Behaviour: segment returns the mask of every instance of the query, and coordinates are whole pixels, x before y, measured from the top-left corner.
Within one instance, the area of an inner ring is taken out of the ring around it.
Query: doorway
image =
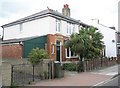
[[[60,61],[61,57],[61,50],[60,41],[56,41],[56,61]]]

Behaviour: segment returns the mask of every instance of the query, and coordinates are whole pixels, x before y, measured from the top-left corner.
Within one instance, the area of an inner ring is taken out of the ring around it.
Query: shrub
[[[76,65],[77,67],[76,63],[67,63],[63,64],[64,71],[65,70],[72,71],[76,71]]]
[[[28,56],[28,61],[29,61],[34,65],[38,64],[41,60],[45,59],[49,59],[49,54],[48,56],[47,52],[43,49],[36,48],[32,50],[31,51]]]
[[[77,64],[77,72],[84,72],[84,65],[83,61],[79,61]]]

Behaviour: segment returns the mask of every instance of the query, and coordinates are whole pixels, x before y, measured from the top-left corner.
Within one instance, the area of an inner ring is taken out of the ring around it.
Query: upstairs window
[[[75,25],[71,23],[67,23],[67,34],[71,34],[75,32]]]
[[[56,20],[56,32],[60,32],[61,25],[61,21],[60,20]]]
[[[20,24],[20,32],[24,31],[23,30],[23,26],[21,22]]]
[[[73,24],[72,27],[72,33],[75,33],[75,24]]]

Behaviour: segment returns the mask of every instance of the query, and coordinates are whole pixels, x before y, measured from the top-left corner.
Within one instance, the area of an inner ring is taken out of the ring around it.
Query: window
[[[60,25],[61,27],[61,23],[60,20],[56,20],[56,32],[60,32],[60,28],[61,28]]]
[[[67,23],[67,33],[69,33],[69,23]]]
[[[120,47],[118,47],[118,55],[120,55]]]
[[[71,23],[67,23],[67,34],[71,34],[75,32],[75,25]]]
[[[70,58],[73,57],[71,58],[76,57],[78,56],[73,52],[72,52],[70,48],[66,48],[66,58]]]
[[[23,30],[23,26],[21,22],[20,27],[20,32],[24,31]]]
[[[56,53],[55,52],[54,50],[55,48],[54,44],[52,44],[52,54]]]
[[[69,57],[69,48],[67,48],[66,51],[66,57]]]
[[[75,24],[73,24],[72,29],[72,33],[75,33]]]

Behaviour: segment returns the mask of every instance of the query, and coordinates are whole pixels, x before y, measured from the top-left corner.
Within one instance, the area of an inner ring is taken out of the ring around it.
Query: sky
[[[62,9],[64,4],[68,4],[71,12],[71,17],[77,20],[80,20],[85,23],[89,24],[89,20],[94,19],[99,19],[99,21],[100,23],[105,25],[109,27],[110,26],[115,26],[117,31],[118,29],[118,4],[119,0],[0,0],[0,26],[1,26],[8,23],[12,22],[19,19],[30,15],[41,11],[47,9],[48,6],[51,9],[56,10],[61,13],[62,13]],[[0,33],[3,33],[1,32],[2,28],[0,28]]]

